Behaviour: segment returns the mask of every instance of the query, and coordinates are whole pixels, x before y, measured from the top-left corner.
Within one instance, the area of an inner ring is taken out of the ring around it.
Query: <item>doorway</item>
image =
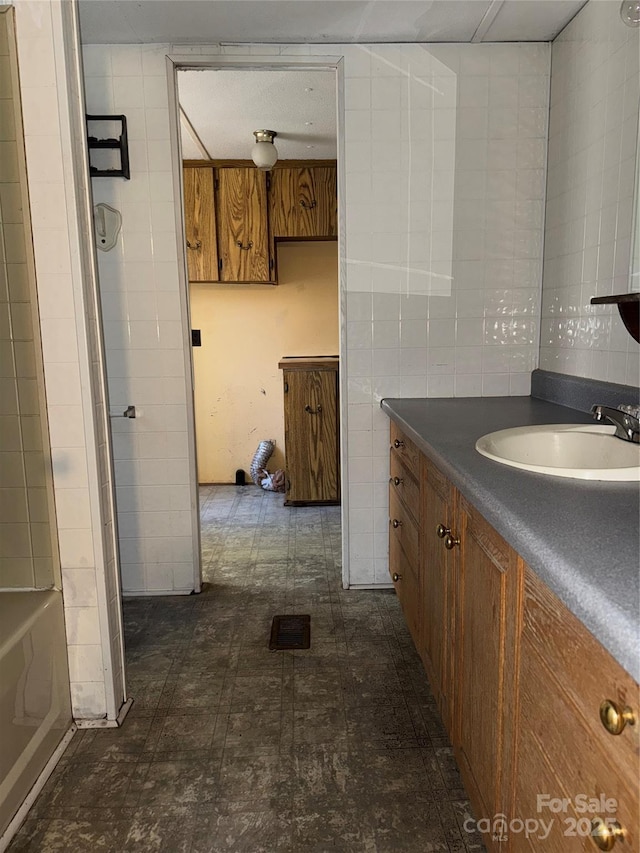
[[[266,467],[270,472],[285,470],[283,376],[280,364],[283,356],[334,356],[340,353],[337,218],[334,213],[333,230],[292,236],[273,225],[272,178],[297,170],[320,181],[332,167],[335,188],[337,152],[336,107],[336,70],[322,65],[298,67],[229,63],[183,64],[174,58],[175,101],[174,178],[180,180],[184,209],[184,257],[190,363],[193,379],[193,450],[200,507],[207,501],[207,486],[245,481],[253,486],[249,466],[259,443],[269,439],[275,446]],[[249,160],[255,130],[268,126],[277,132],[278,163],[270,173],[259,172]],[[208,542],[202,542],[201,579],[207,581]],[[317,201],[300,202],[309,216]],[[243,272],[241,264],[252,262]],[[257,256],[264,251],[265,263]]]

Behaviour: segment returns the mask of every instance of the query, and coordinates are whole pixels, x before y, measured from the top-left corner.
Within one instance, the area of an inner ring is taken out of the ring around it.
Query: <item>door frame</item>
[[[251,55],[219,56],[170,54],[166,56],[168,86],[171,157],[177,244],[177,252],[182,326],[183,352],[186,376],[190,377],[191,389],[187,396],[187,423],[194,561],[194,592],[200,592],[202,587],[201,542],[196,441],[193,356],[191,338],[190,304],[186,254],[184,241],[185,223],[182,166],[182,154],[178,91],[178,72],[186,70],[216,70],[229,69],[294,71],[305,70],[334,71],[336,84],[337,152],[338,217],[338,277],[339,355],[340,359],[339,384],[341,515],[342,585],[346,590],[349,586],[347,431],[346,293],[345,213],[344,146],[344,73],[342,56],[269,56]]]

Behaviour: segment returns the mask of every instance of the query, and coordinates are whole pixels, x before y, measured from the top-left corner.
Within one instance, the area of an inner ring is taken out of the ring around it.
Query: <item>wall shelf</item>
[[[590,303],[594,305],[617,304],[620,316],[625,327],[630,334],[636,341],[640,343],[640,292],[633,292],[616,295],[592,298]]]
[[[101,168],[90,163],[90,177],[123,177],[128,180],[130,179],[130,172],[126,115],[92,115],[86,114],[87,136],[90,161],[92,150],[113,150],[119,152],[119,167],[113,168]],[[112,123],[116,122],[120,124],[119,135],[114,138],[100,138],[91,134],[89,127],[90,123],[103,123],[107,122]]]

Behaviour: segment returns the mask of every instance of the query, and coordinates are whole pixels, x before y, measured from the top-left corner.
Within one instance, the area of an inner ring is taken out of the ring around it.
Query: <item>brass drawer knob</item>
[[[402,526],[402,521],[401,521],[397,519],[393,519],[392,522],[392,526],[397,529],[398,528]]]
[[[444,539],[444,545],[447,550],[451,550],[455,547],[460,545],[460,539],[453,536],[449,531]]]
[[[392,575],[392,579],[394,583],[396,583],[402,579],[402,576],[400,575],[401,574],[395,573]]]
[[[393,443],[394,448],[398,449],[405,446],[405,442],[398,439],[395,439]]]
[[[394,485],[397,487],[401,484],[403,483],[403,479],[396,476],[389,479],[389,483]]]
[[[618,839],[624,840],[624,830],[617,821],[609,819],[606,820],[600,817],[596,817],[591,822],[591,836],[595,844],[600,850],[607,851],[612,850],[615,844]]]
[[[631,708],[627,707],[622,708],[617,703],[609,699],[605,699],[600,706],[600,718],[603,725],[608,732],[613,735],[617,735],[621,734],[627,724],[634,725],[636,721],[636,716]]]
[[[439,524],[436,529],[436,533],[439,538],[443,539],[451,532],[450,529],[443,524]]]

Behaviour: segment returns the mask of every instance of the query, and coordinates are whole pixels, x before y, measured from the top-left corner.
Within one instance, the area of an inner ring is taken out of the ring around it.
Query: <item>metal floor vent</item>
[[[278,615],[273,618],[269,646],[269,650],[282,650],[305,649],[310,648],[310,615]]]

